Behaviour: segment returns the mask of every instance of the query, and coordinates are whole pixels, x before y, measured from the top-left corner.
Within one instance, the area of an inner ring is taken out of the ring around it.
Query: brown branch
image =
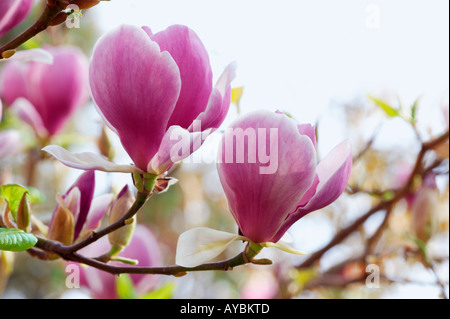
[[[235,267],[250,263],[262,264],[259,260],[255,260],[254,257],[259,253],[262,248],[261,246],[249,244],[244,251],[234,257],[224,261],[208,263],[203,264],[196,267],[185,267],[176,265],[161,267],[118,266],[104,263],[96,259],[86,257],[76,252],[67,252],[61,250],[61,246],[59,243],[40,238],[38,238],[38,243],[34,246],[44,250],[47,252],[56,254],[68,261],[72,261],[90,266],[115,275],[127,273],[128,274],[154,274],[180,276],[184,275],[188,272],[197,271],[220,270],[224,271],[231,270]],[[263,264],[269,264],[268,260],[263,259]]]
[[[10,50],[14,50],[24,43],[38,34],[43,31],[47,29],[53,19],[64,9],[67,4],[64,4],[60,2],[56,2],[50,3],[48,1],[40,17],[34,24],[21,34],[4,45],[0,49],[0,59],[3,59],[3,53]]]
[[[435,161],[431,166],[424,168],[422,167],[424,158],[427,152],[431,150],[440,144],[446,142],[449,138],[449,130],[431,141],[422,143],[421,149],[418,153],[412,174],[404,186],[396,190],[392,190],[394,195],[392,199],[388,200],[382,200],[363,215],[357,219],[350,225],[339,231],[330,241],[327,245],[313,254],[297,267],[300,268],[307,268],[313,266],[314,263],[320,260],[323,255],[335,246],[339,244],[351,234],[359,229],[360,226],[371,216],[377,212],[383,210],[388,211],[400,200],[409,193],[412,189],[414,178],[417,174],[423,174],[428,172],[432,169],[435,168],[437,163],[441,164],[441,161]]]

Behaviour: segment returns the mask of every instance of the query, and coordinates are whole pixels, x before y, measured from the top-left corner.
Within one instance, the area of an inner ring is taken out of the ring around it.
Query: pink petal
[[[299,124],[298,127],[300,134],[305,135],[306,135],[310,138],[314,145],[315,148],[316,146],[316,142],[315,127],[310,124]]]
[[[236,152],[236,143],[228,144],[232,131],[227,129],[219,149],[221,153],[218,160],[218,168],[219,176],[227,197],[230,209],[243,235],[256,242],[267,242],[272,240],[285,219],[313,183],[316,166],[316,155],[314,147],[311,141],[307,136],[299,134],[295,121],[282,114],[278,114],[266,111],[256,111],[241,117],[230,126],[232,130],[239,128],[245,129],[250,128],[249,132],[254,131],[258,128],[267,129],[265,144],[258,136],[257,151],[261,152],[262,147],[266,147],[266,154],[276,151],[274,159],[277,163],[277,170],[271,174],[262,174],[260,168],[265,165],[250,162],[247,158],[249,152],[246,147],[244,163],[237,163],[236,153],[233,159],[235,163],[227,163],[226,145],[232,145]],[[271,141],[268,136],[270,127],[278,134],[277,138]],[[245,139],[241,136],[237,140],[247,146],[249,145],[249,139]],[[250,147],[250,151],[255,151],[254,147]]]
[[[317,166],[317,173],[320,181],[317,187],[316,193],[306,205],[301,209],[308,212],[310,212],[322,208],[330,204],[338,198],[342,193],[344,191],[350,176],[352,164],[352,155],[350,142],[347,140],[334,147],[330,152]]]
[[[196,117],[205,110],[212,90],[212,73],[208,54],[197,34],[192,30],[185,26],[179,25],[173,25],[162,31],[150,36],[152,40],[157,42],[162,51],[168,51],[175,61],[180,71],[181,83],[181,89],[179,97],[172,115],[168,123],[167,128],[173,125],[178,125],[184,128],[188,128]]]
[[[31,10],[33,4],[33,0],[2,0],[0,3],[0,37],[7,32],[23,21],[27,16]]]
[[[112,201],[114,196],[111,192],[94,198],[91,203],[89,211],[81,232],[97,229],[99,225],[101,220],[106,213]]]
[[[85,152],[74,154],[57,145],[50,145],[43,148],[42,150],[47,152],[53,156],[59,161],[65,165],[73,168],[87,170],[98,170],[108,172],[117,172],[130,173],[137,172],[142,173],[143,171],[136,167],[132,165],[119,165],[114,163],[110,161],[105,157],[101,155],[89,152]]]
[[[207,105],[206,110],[199,115],[196,120],[201,121],[201,126],[203,130],[209,128],[216,128],[220,127],[226,116],[228,112],[230,104],[231,96],[231,81],[235,78],[236,74],[236,63],[231,63],[233,64],[228,65],[219,79],[216,84],[212,92]],[[189,129],[190,131],[194,130],[192,124]]]
[[[342,193],[344,191],[350,176],[352,164],[352,159],[351,146],[350,142],[346,140],[335,147],[330,152],[317,166],[317,173],[319,180],[315,194],[309,200],[305,205],[303,200],[300,202],[299,207],[292,212],[286,220],[274,240],[279,240],[291,225],[310,212],[320,209],[334,202]]]
[[[27,99],[21,97],[16,99],[11,108],[17,115],[20,119],[31,126],[34,130],[37,136],[44,137],[47,135],[47,131],[44,125],[41,117],[34,107]]]
[[[173,163],[183,160],[199,149],[209,134],[210,130],[203,132],[196,132],[192,133],[185,129],[179,126],[171,126],[165,134],[158,151],[147,167],[147,172],[151,172],[157,175],[161,174],[168,170],[171,167]]]
[[[124,147],[139,169],[145,170],[149,161],[156,153],[166,130],[169,119],[172,113],[179,95],[181,84],[178,67],[168,52],[161,52],[157,44],[149,39],[145,31],[140,28],[125,25],[103,36],[96,44],[90,66],[90,85],[94,100],[104,117],[118,134]]]
[[[80,193],[79,212],[78,216],[74,216],[75,218],[75,231],[74,238],[75,240],[78,236],[86,221],[90,208],[94,192],[95,186],[95,171],[86,171],[79,177],[69,189],[67,193],[68,193],[75,187],[79,189]]]

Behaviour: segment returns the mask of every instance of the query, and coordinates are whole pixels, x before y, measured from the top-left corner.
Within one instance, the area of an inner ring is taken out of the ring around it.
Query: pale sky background
[[[173,24],[184,24],[195,30],[209,52],[215,78],[219,76],[227,64],[233,61],[238,63],[237,77],[232,86],[244,86],[244,95],[241,102],[243,112],[260,109],[289,111],[298,121],[314,123],[326,113],[331,102],[368,94],[377,95],[387,91],[396,94],[408,105],[421,95],[421,114],[436,113],[442,103],[448,102],[449,80],[449,2],[445,0],[422,1],[412,0],[381,1],[351,0],[294,1],[254,0],[168,0],[164,1],[142,0],[113,0],[101,4],[91,10],[91,14],[96,16],[103,33],[112,30],[121,24],[148,25],[155,33]],[[319,227],[321,216],[317,219],[305,219],[293,227],[296,233],[295,240],[302,243],[302,250],[313,251],[326,243],[333,234],[333,226],[325,222]],[[412,297],[437,296],[438,291],[433,287],[408,285],[385,297]],[[342,140],[343,136],[334,132],[343,124],[329,119],[326,125],[320,146],[328,150]],[[388,134],[401,134],[401,130],[394,121]],[[224,126],[237,115],[232,111]]]
[[[245,92],[242,103],[245,110],[263,108],[267,109],[282,108],[291,112],[302,122],[315,120],[333,98],[338,98],[357,93],[375,93],[388,88],[395,91],[406,101],[413,101],[420,94],[432,105],[448,95],[449,77],[449,2],[444,0],[423,1],[399,0],[395,1],[335,0],[322,1],[270,0],[170,0],[164,1],[142,0],[115,0],[99,4],[95,9],[101,26],[106,32],[121,24],[148,25],[155,33],[172,24],[185,24],[195,30],[209,52],[215,76],[219,76],[226,64],[237,60],[239,67],[234,86],[244,85]]]

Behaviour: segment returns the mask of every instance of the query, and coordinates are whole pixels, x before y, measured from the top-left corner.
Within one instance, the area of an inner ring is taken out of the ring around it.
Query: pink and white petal
[[[315,194],[305,206],[301,207],[301,210],[309,212],[325,207],[335,201],[342,193],[344,191],[350,176],[352,165],[352,153],[350,141],[345,140],[331,150],[329,154],[317,165],[317,172],[319,179],[319,183]]]
[[[110,161],[103,156],[98,154],[87,152],[78,153],[74,154],[57,145],[50,145],[43,148],[42,150],[45,151],[53,156],[59,161],[65,165],[74,168],[86,170],[98,170],[108,172],[114,172],[131,173],[135,172],[139,173],[143,173],[143,171],[133,165],[119,165],[115,163]]]
[[[90,67],[90,85],[93,98],[110,127],[114,127],[119,136],[123,146],[134,162],[141,170],[145,170],[150,160],[156,154],[167,127],[168,122],[177,102],[181,87],[180,73],[177,65],[169,53],[161,51],[157,43],[151,40],[143,29],[128,25],[124,25],[102,37],[95,46]]]
[[[77,220],[80,212],[81,198],[81,193],[80,189],[76,186],[72,188],[66,193],[67,194],[62,196],[63,202],[64,207],[70,210],[74,218],[75,224]]]
[[[159,149],[157,153],[149,163],[146,171],[158,175],[163,173],[174,163],[182,160],[190,156],[194,152],[199,149],[209,134],[211,130],[207,130],[203,132],[195,132],[193,133],[179,126],[175,125],[170,127],[164,136]]]
[[[177,64],[180,71],[181,83],[181,91],[175,108],[168,123],[167,128],[173,125],[178,125],[186,129],[200,113],[205,110],[212,90],[212,73],[208,54],[200,39],[194,31],[187,27],[182,25],[172,25],[166,29],[150,36],[151,40],[155,41],[160,46],[161,50],[169,52]]]
[[[297,206],[301,207],[302,206],[306,205],[309,201],[315,194],[317,190],[318,185],[320,181],[319,178],[320,177],[316,174],[315,178],[313,183],[306,193],[305,193],[300,201]]]
[[[236,76],[237,63],[231,63],[226,68],[220,77],[211,93],[206,110],[199,115],[196,120],[200,121],[202,129],[211,128],[219,128],[228,113],[231,99],[231,83]],[[190,131],[194,131],[193,123],[189,128]]]
[[[352,159],[351,146],[350,142],[346,140],[338,145],[321,161],[317,167],[317,173],[319,180],[314,196],[311,197],[307,203],[302,206],[296,208],[288,217],[285,221],[274,239],[276,241],[298,220],[309,213],[327,206],[336,200],[342,193],[344,191],[350,176],[352,164]],[[304,203],[303,199],[300,203]]]
[[[54,57],[49,52],[45,50],[40,48],[35,48],[37,49],[33,49],[18,51],[10,58],[6,60],[11,60],[29,62],[38,62],[48,64],[53,64],[54,60]]]
[[[142,26],[142,29],[146,32],[149,37],[151,37],[153,34],[153,32],[152,32],[150,27],[146,26]]]
[[[26,99],[21,97],[21,98],[16,99],[14,103],[12,104],[11,108],[16,115],[23,121],[31,126],[35,132],[37,136],[41,137],[45,137],[48,133],[45,127],[41,117],[32,104]]]
[[[115,195],[111,193],[108,193],[94,198],[91,203],[90,209],[88,213],[87,217],[82,229],[81,233],[88,231],[97,229],[99,225],[101,220],[106,213]]]
[[[297,126],[301,135],[306,135],[310,138],[313,143],[315,148],[316,148],[316,140],[315,127],[310,124],[301,124]]]

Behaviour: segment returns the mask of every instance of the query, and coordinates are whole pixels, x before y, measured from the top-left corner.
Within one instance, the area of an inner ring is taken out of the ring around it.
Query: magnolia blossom
[[[213,88],[212,83],[212,74],[208,54],[202,43],[194,31],[185,26],[175,25],[154,35],[148,27],[140,28],[128,25],[124,25],[102,37],[95,46],[90,67],[90,83],[92,95],[99,112],[108,126],[118,135],[123,146],[135,165],[118,165],[91,153],[72,154],[57,146],[49,146],[44,149],[65,164],[74,168],[126,172],[146,172],[158,175],[165,172],[173,163],[188,156],[199,147],[208,134],[219,127],[228,112],[231,96],[230,83],[234,77],[234,65],[228,66]],[[181,142],[184,152],[174,152],[173,149],[179,147]]]
[[[45,49],[53,56],[53,64],[38,62],[25,63],[21,61],[10,61],[4,65],[0,78],[0,93],[5,103],[10,106],[17,113],[19,117],[33,128],[38,136],[45,137],[50,137],[60,132],[69,118],[75,110],[85,103],[88,97],[87,86],[87,60],[81,51],[74,47],[49,47]]]
[[[315,128],[309,124],[298,124],[292,119],[283,114],[257,110],[239,118],[226,130],[219,148],[218,173],[227,198],[230,210],[239,227],[239,235],[216,231],[206,228],[195,228],[187,231],[180,236],[177,248],[177,264],[192,267],[209,260],[219,254],[232,243],[239,240],[252,241],[264,247],[275,247],[292,253],[301,254],[280,240],[291,225],[310,212],[320,209],[330,204],[340,196],[345,188],[351,172],[352,160],[351,148],[349,142],[345,141],[338,145],[321,161],[317,164]],[[268,165],[277,168],[268,172],[260,169]],[[267,154],[268,150],[275,154]]]
[[[33,4],[33,0],[2,0],[0,3],[0,37],[20,23],[25,19],[31,10]]]
[[[231,125],[232,129],[241,128],[264,129],[277,128],[278,132],[278,157],[278,170],[273,174],[259,174],[260,163],[225,163],[226,153],[222,152],[219,159],[218,167],[219,177],[228,200],[229,206],[242,234],[255,242],[271,242],[276,243],[293,223],[310,212],[320,209],[330,204],[338,198],[344,190],[350,176],[352,160],[351,148],[348,141],[344,141],[333,149],[321,162],[317,164],[315,129],[309,124],[302,124],[298,125],[284,114],[272,113],[265,111],[256,111],[240,118]],[[237,136],[235,141],[229,141],[236,146],[238,142],[250,145],[244,141],[245,136]],[[229,142],[226,134],[222,141],[221,148]],[[251,150],[247,147],[244,151],[244,159]],[[261,147],[260,143],[256,143],[256,147]]]
[[[92,171],[87,171],[80,176],[71,187],[67,190],[65,194],[58,198],[58,204],[54,212],[49,226],[48,235],[50,239],[57,240],[62,242],[68,246],[72,243],[89,235],[91,231],[97,229],[101,220],[107,211],[113,199],[113,194],[106,194],[93,198],[95,186],[95,173]]]
[[[138,260],[138,266],[146,266],[150,267],[160,265],[162,257],[159,248],[157,240],[151,231],[145,226],[141,225],[137,225],[132,239],[128,246],[117,256]],[[116,276],[95,268],[87,266],[81,266],[75,263],[69,263],[79,267],[80,273],[80,285],[87,288],[93,297],[99,299],[111,299],[118,298],[116,286]],[[132,280],[137,293],[141,295],[155,288],[158,282],[159,278],[153,275],[149,275],[129,274]],[[80,253],[88,257],[94,258],[107,253],[112,247],[108,241],[107,237],[103,237],[94,243],[80,250]],[[110,262],[111,265],[124,265],[117,262]]]

